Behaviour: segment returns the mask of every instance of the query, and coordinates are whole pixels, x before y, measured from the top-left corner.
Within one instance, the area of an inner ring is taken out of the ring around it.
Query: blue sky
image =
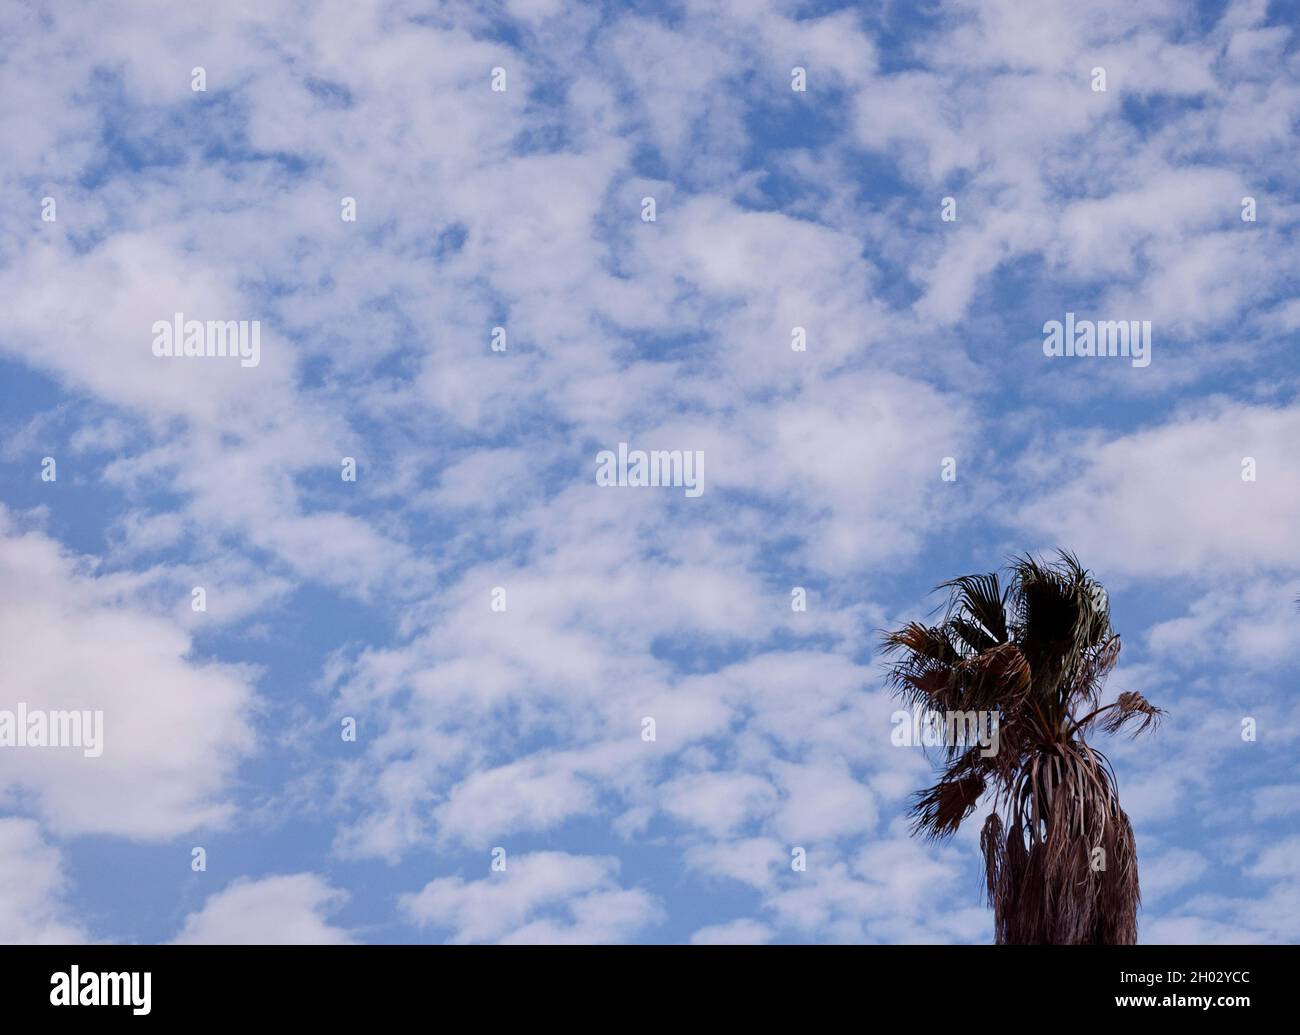
[[[932,772],[924,752],[894,747],[876,633],[931,612],[934,584],[1028,550],[1073,549],[1107,586],[1124,649],[1108,693],[1137,688],[1170,713],[1154,737],[1107,744],[1138,836],[1145,942],[1295,942],[1300,935],[1300,703],[1294,698],[1300,582],[1296,131],[1300,83],[1295,4],[1019,3],[586,5],[523,0],[498,4],[230,3],[208,12],[167,4],[7,6],[0,15],[0,516],[0,707],[102,709],[105,751],[0,749],[0,940],[29,941],[989,942],[975,822],[937,847],[909,838],[905,802]],[[260,320],[261,362],[152,355],[153,324],[178,312],[197,320]],[[619,446],[703,451],[705,492],[596,485],[596,454]],[[1152,361],[1044,355],[1044,322],[1078,319],[1151,321]]]

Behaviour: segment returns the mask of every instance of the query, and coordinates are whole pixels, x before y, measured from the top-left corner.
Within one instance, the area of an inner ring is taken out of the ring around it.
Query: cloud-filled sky
[[[1106,584],[1124,649],[1107,693],[1138,689],[1170,714],[1155,736],[1107,743],[1138,838],[1144,942],[1300,942],[1300,463],[1300,168],[1300,10],[1295,3],[1058,0],[903,3],[253,2],[4,4],[0,27],[0,708],[102,710],[103,753],[0,746],[0,940],[11,942],[991,942],[975,823],[940,846],[909,837],[907,796],[929,781],[934,759],[894,745],[877,632],[932,612],[938,581],[999,566],[1011,553],[1069,548]],[[702,489],[598,485],[597,455],[620,448],[702,452]],[[1150,322],[1150,358],[1045,355],[1044,324],[1077,320]],[[258,321],[259,358],[155,355],[155,322]]]

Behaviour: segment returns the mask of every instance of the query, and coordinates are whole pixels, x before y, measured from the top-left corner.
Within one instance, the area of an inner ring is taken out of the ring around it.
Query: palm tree
[[[914,831],[934,840],[952,835],[988,792],[992,808],[980,836],[997,944],[1135,944],[1140,897],[1134,833],[1119,803],[1116,775],[1106,757],[1084,738],[1094,726],[1112,734],[1126,727],[1134,735],[1158,724],[1162,712],[1136,692],[1123,692],[1112,704],[1099,705],[1103,685],[1118,656],[1121,642],[1111,627],[1107,594],[1073,555],[1062,551],[1054,564],[1020,556],[1009,563],[1005,589],[996,573],[960,577],[939,586],[951,595],[943,621],[934,627],[914,622],[883,636],[883,651],[896,657],[887,676],[892,691],[908,705],[934,713],[991,712],[997,723],[997,752],[967,743],[948,743],[942,776],[913,799]]]

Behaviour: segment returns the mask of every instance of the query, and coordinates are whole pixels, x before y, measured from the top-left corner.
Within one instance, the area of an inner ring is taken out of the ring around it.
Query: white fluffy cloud
[[[68,888],[61,853],[43,840],[39,827],[34,821],[16,818],[0,818],[0,944],[67,944],[87,941],[87,935],[67,901]]]
[[[182,929],[174,940],[176,944],[346,944],[353,940],[346,930],[331,923],[327,918],[347,900],[347,894],[312,872],[252,879],[244,878],[209,896],[202,908],[186,917]]]
[[[506,869],[469,882],[460,877],[436,878],[416,893],[401,896],[401,911],[415,924],[447,933],[449,940],[457,942],[547,943],[592,944],[627,940],[660,922],[662,915],[658,901],[644,890],[620,888],[617,881],[618,860],[608,857],[581,856],[558,852],[539,852],[506,858]]]
[[[770,926],[759,921],[751,919],[740,919],[701,928],[692,934],[691,943],[697,945],[717,945],[766,944],[774,937],[774,931]]]
[[[10,710],[22,701],[29,709],[103,711],[103,753],[93,758],[74,748],[6,748],[0,751],[0,786],[7,792],[24,791],[50,828],[61,833],[102,833],[141,838],[165,838],[203,826],[223,824],[233,814],[229,783],[239,759],[254,748],[249,712],[254,702],[250,670],[191,657],[191,637],[175,623],[132,602],[128,582],[95,573],[92,561],[64,553],[56,542],[37,531],[21,533],[0,510],[0,579],[7,588],[0,600],[0,638],[5,644],[5,663],[0,674],[0,702]]]
[[[1061,439],[1055,443],[1064,454],[1055,465],[1072,474],[1058,485],[1045,487],[1040,497],[1022,510],[1019,521],[1028,532],[1050,542],[1067,542],[1096,568],[1128,574],[1177,577],[1252,573],[1267,569],[1291,572],[1300,567],[1300,557],[1295,548],[1294,515],[1300,512],[1300,472],[1290,454],[1290,444],[1300,439],[1300,407],[1233,404],[1220,401],[1128,434],[1085,436],[1073,445]],[[1254,482],[1243,479],[1247,459],[1254,460]]]

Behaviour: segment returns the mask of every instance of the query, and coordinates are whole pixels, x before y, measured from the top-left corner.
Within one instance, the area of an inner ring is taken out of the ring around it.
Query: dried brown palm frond
[[[912,810],[915,818],[914,831],[932,840],[947,836],[955,831],[977,806],[985,790],[990,769],[980,757],[978,747],[965,750],[962,758],[948,769],[938,783],[914,796]]]
[[[1134,735],[1155,727],[1163,713],[1138,693],[1124,692],[1111,704],[1099,706],[1106,679],[1118,660],[1120,640],[1111,628],[1107,594],[1071,553],[1061,553],[1053,564],[1026,557],[1013,559],[1005,587],[997,574],[966,576],[942,584],[950,599],[943,621],[934,627],[913,623],[883,637],[884,652],[895,658],[887,680],[897,695],[912,705],[947,711],[988,710],[999,716],[997,753],[950,744],[940,780],[912,800],[916,832],[931,839],[949,836],[988,798],[994,807],[980,832],[988,899],[993,908],[996,942],[1034,944],[1132,944],[1136,939],[1136,910],[1141,900],[1133,829],[1120,805],[1115,774],[1108,760],[1085,741],[1093,726],[1112,734],[1128,728]]]
[[[1150,704],[1140,693],[1129,691],[1120,694],[1111,710],[1101,722],[1100,727],[1108,734],[1115,734],[1131,720],[1136,720],[1135,727],[1128,730],[1133,736],[1158,726],[1164,711]]]

